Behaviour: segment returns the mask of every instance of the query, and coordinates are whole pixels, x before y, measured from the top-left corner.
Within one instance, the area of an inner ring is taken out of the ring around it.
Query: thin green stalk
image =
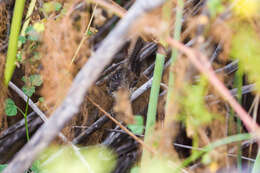
[[[163,72],[164,63],[165,59],[165,55],[158,52],[163,48],[159,48],[159,50],[156,55],[156,59],[155,63],[154,74],[152,84],[149,101],[148,108],[146,124],[146,128],[145,133],[144,142],[147,143],[149,137],[151,137],[152,133],[153,133],[156,120],[156,116],[158,99],[160,89],[160,85]],[[142,160],[141,164],[142,164],[144,159],[147,158],[149,153],[144,149],[143,151]]]
[[[235,76],[234,87],[237,88],[237,98],[239,103],[241,104],[242,102],[242,93],[243,77],[243,71],[240,65],[240,63],[238,63],[238,69],[235,74]],[[242,158],[241,143],[238,143],[237,148],[238,148],[237,159],[237,164],[239,172],[242,172]],[[242,132],[242,124],[240,119],[238,117],[237,122],[237,132],[240,133]],[[233,112],[234,114],[234,111]]]
[[[27,117],[28,113],[29,101],[29,97],[27,96],[28,97],[26,103],[26,108],[24,113],[19,107],[17,107],[18,111],[20,111],[24,117],[25,123],[26,133],[27,141],[29,141],[29,133],[28,124]]]
[[[167,119],[169,118],[171,119],[174,118],[169,115],[171,111],[170,112],[169,108],[173,100],[174,90],[174,76],[173,72],[174,66],[174,62],[176,61],[178,54],[178,50],[176,49],[172,49],[172,53],[170,61],[171,63],[169,73],[168,90],[166,105],[166,121],[166,122],[168,121]],[[174,34],[174,39],[179,41],[180,39],[182,26],[183,10],[184,5],[183,0],[179,0],[177,1],[178,5],[177,8],[175,25]]]
[[[28,142],[30,138],[29,135],[28,123],[27,118],[28,112],[29,102],[29,98],[27,95],[26,107],[24,115],[25,122],[26,134],[27,140]]]
[[[149,100],[147,116],[145,132],[145,140],[147,139],[152,132],[153,131],[153,127],[155,124],[156,118],[156,114],[158,98],[160,89],[160,85],[162,77],[164,61],[166,56],[160,53],[158,53],[157,52],[156,57],[154,72],[153,81],[151,91]]]
[[[221,146],[235,142],[244,140],[248,140],[252,138],[252,136],[250,134],[246,133],[242,134],[239,134],[231,136],[229,136],[225,138],[221,139],[206,146],[200,151],[193,154],[187,159],[183,161],[181,166],[177,169],[179,170],[187,166],[204,155],[204,154],[208,153],[214,149]]]
[[[12,77],[15,67],[16,58],[18,43],[18,39],[21,26],[22,18],[24,9],[25,1],[26,0],[16,0],[14,10],[14,12],[12,20],[11,29],[9,39],[7,55],[7,59],[6,61],[4,77],[5,77],[5,85],[7,86]]]

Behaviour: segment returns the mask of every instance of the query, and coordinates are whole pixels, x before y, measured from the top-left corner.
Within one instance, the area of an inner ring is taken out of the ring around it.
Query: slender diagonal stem
[[[29,102],[29,98],[27,95],[26,107],[24,115],[25,123],[26,133],[27,141],[31,140],[30,139],[29,134],[28,123],[27,119],[28,111]]]
[[[168,85],[168,91],[167,95],[166,108],[165,122],[171,122],[173,118],[173,117],[171,114],[171,108],[173,105],[174,86],[174,75],[173,71],[174,67],[174,62],[176,61],[178,54],[178,50],[174,48],[173,47],[170,62],[169,78]],[[182,24],[183,10],[184,5],[183,0],[177,0],[178,4],[177,8],[175,25],[174,34],[174,39],[179,41],[180,40]]]
[[[152,84],[149,101],[148,108],[146,124],[145,136],[144,139],[145,143],[148,143],[148,141],[152,134],[153,133],[156,120],[156,116],[157,110],[158,99],[160,88],[160,84],[163,72],[164,63],[165,59],[165,55],[158,52],[156,56],[155,66],[153,79]],[[147,150],[144,147],[143,150],[141,165],[143,165],[146,159],[149,158],[149,154]],[[160,46],[158,51],[160,51],[161,47]]]

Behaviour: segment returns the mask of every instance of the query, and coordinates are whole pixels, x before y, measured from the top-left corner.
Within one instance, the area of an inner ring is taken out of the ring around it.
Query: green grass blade
[[[242,134],[239,134],[231,136],[229,136],[225,138],[219,140],[210,144],[205,147],[200,151],[192,155],[187,159],[182,162],[181,168],[183,168],[187,166],[192,162],[198,159],[206,153],[207,153],[218,147],[235,142],[244,140],[248,140],[252,138],[252,136],[250,134],[246,133]]]
[[[155,125],[156,118],[156,114],[158,98],[159,94],[161,78],[162,78],[163,68],[165,59],[165,55],[158,53],[157,52],[156,59],[154,73],[153,79],[150,96],[149,100],[147,118],[146,123],[145,140],[151,134],[153,130],[153,126]]]
[[[178,50],[176,49],[172,49],[172,53],[170,61],[171,61],[171,63],[169,73],[168,90],[166,105],[166,118],[165,122],[170,121],[170,118],[168,121],[168,118],[173,117],[168,114],[170,113],[169,108],[173,100],[174,90],[174,75],[173,73],[174,63],[177,58],[178,54]],[[183,9],[184,5],[183,0],[178,0],[178,4],[177,8],[175,25],[174,34],[174,39],[179,41],[180,40],[182,25]]]
[[[158,99],[160,88],[160,84],[163,72],[164,63],[165,59],[165,55],[162,54],[158,52],[156,55],[156,57],[154,73],[152,84],[149,101],[148,108],[146,124],[146,128],[145,133],[144,142],[147,143],[148,139],[151,135],[153,133],[154,129],[153,130],[156,120],[156,115],[157,109]],[[142,158],[141,165],[142,165],[148,156],[149,152],[144,149],[143,150]],[[159,46],[159,50],[160,52],[160,48]]]
[[[242,101],[242,93],[243,77],[243,71],[241,67],[240,62],[238,64],[238,69],[236,73],[235,72],[235,77],[234,81],[235,80],[234,84],[235,88],[237,88],[238,92],[237,90],[237,95],[238,101],[241,105]],[[242,158],[241,143],[238,143],[237,148],[238,146],[237,163],[238,169],[240,173],[242,173]],[[242,132],[242,124],[240,119],[238,117],[237,124],[237,132],[240,133]]]
[[[12,77],[15,67],[16,58],[18,43],[18,39],[21,26],[22,18],[24,9],[25,1],[26,0],[16,0],[15,4],[13,17],[12,19],[11,30],[9,38],[8,48],[7,57],[5,68],[4,79],[5,77],[5,85],[7,86]]]

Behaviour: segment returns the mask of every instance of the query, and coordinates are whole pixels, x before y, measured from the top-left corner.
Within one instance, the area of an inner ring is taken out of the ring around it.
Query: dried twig
[[[38,154],[45,148],[49,145],[49,144],[56,136],[70,119],[77,113],[82,102],[84,98],[85,93],[94,82],[107,64],[112,60],[113,56],[119,49],[128,38],[129,36],[128,32],[131,25],[135,22],[138,17],[151,10],[160,6],[165,0],[138,0],[132,7],[111,33],[105,38],[98,50],[94,53],[75,78],[68,94],[64,101],[61,105],[53,114],[47,123],[42,126],[31,139],[7,166],[3,173],[11,173],[15,171],[17,173],[21,173],[25,171],[32,163]]]
[[[83,163],[86,167],[88,164],[87,165],[86,161],[82,155],[78,152],[79,150],[79,148],[72,143],[60,132],[59,134],[58,134],[61,139],[66,143],[67,143],[72,146],[72,148],[77,156]],[[42,120],[46,123],[48,119],[46,116],[38,107],[30,98],[29,101],[29,106],[33,109],[35,113],[39,115]],[[13,89],[26,103],[27,101],[27,97],[22,90],[19,89],[15,84],[10,81],[8,85],[11,89]]]
[[[158,153],[152,148],[146,144],[140,139],[124,126],[111,115],[108,113],[96,103],[90,98],[88,96],[88,98],[93,105],[94,105],[103,113],[116,124],[130,136],[143,146],[144,148],[154,154]]]
[[[93,2],[94,3],[95,3],[105,8],[106,8],[111,11],[116,15],[120,17],[121,18],[123,18],[125,15],[126,14],[126,10],[118,5],[119,4],[113,3],[111,3],[107,1],[101,0],[92,0]]]

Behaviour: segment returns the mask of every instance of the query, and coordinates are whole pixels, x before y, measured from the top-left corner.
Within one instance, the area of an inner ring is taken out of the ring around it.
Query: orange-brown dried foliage
[[[3,82],[4,76],[4,70],[5,60],[5,56],[1,54],[0,57],[0,132],[6,128],[7,126],[7,120],[5,114],[4,115],[5,100],[7,96],[7,87],[5,86]]]
[[[42,66],[41,75],[43,79],[43,86],[41,90],[41,95],[45,98],[50,114],[58,106],[66,95],[68,89],[70,85],[77,70],[77,63],[71,63],[74,54],[77,48],[86,28],[89,15],[85,13],[79,13],[81,23],[77,29],[75,26],[76,22],[73,17],[74,13],[69,17],[64,17],[61,19],[56,20],[52,19],[48,20],[45,26],[45,31],[42,37],[42,45],[40,49]],[[86,44],[84,44],[76,59],[86,59],[89,54],[89,50]]]
[[[122,121],[128,124],[134,123],[133,122],[133,116],[131,103],[129,99],[129,92],[125,89],[121,88],[116,94],[116,103],[114,107],[114,110],[117,114],[117,118]]]
[[[65,97],[74,77],[77,72],[86,61],[90,53],[87,43],[83,44],[75,60],[72,64],[72,59],[78,47],[80,42],[83,37],[88,24],[89,18],[89,13],[85,12],[73,11],[70,15],[66,15],[62,16],[57,19],[49,18],[45,25],[45,30],[42,36],[42,42],[41,46],[39,50],[41,58],[42,69],[40,73],[43,79],[43,85],[39,93],[44,97],[48,115],[50,115],[61,103]],[[63,130],[64,134],[70,139],[72,139],[74,134],[71,127],[77,125],[78,119],[76,116]],[[73,5],[65,3],[63,8],[69,9]],[[87,114],[83,114],[83,116],[87,116]]]

